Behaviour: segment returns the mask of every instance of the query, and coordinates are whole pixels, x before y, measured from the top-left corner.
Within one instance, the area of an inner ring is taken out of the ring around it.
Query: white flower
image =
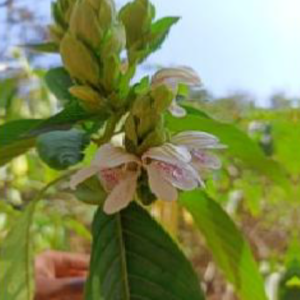
[[[192,190],[203,184],[196,170],[189,164],[192,158],[190,152],[185,148],[167,143],[159,147],[151,148],[142,155],[141,159],[134,155],[127,153],[125,149],[108,144],[106,144],[99,149],[94,160],[92,162],[90,167],[81,170],[71,177],[70,188],[75,189],[77,185],[94,175],[97,175],[104,188],[108,192],[108,196],[104,204],[104,211],[109,214],[114,213],[124,208],[133,200],[137,185],[137,180],[140,174],[141,168],[143,168],[147,171],[149,180],[149,186],[151,190],[159,199],[172,201],[178,199],[178,193],[177,189],[184,190]]]
[[[191,164],[193,167],[201,173],[205,172],[207,170],[216,170],[221,168],[221,162],[219,158],[215,155],[211,153],[211,150],[216,149],[223,149],[227,146],[220,144],[219,139],[215,136],[211,134],[205,132],[191,131],[186,131],[178,134],[172,137],[171,140],[172,143],[179,146],[184,147],[188,150],[192,157]]]
[[[135,156],[126,152],[123,148],[114,146],[110,144],[104,144],[98,151],[95,158],[92,162],[90,167],[81,170],[72,176],[70,184],[71,189],[76,189],[76,186],[92,176],[97,175],[104,188],[109,194],[104,204],[104,211],[109,214],[112,214],[126,207],[133,199],[136,189],[137,179],[140,173],[140,160]]]
[[[190,87],[198,87],[202,86],[201,80],[196,72],[192,68],[186,67],[180,67],[176,68],[164,68],[155,73],[152,79],[152,86],[154,87],[165,84],[173,91],[174,95],[177,95],[178,89],[179,84],[184,84]],[[176,99],[174,98],[169,108],[170,113],[177,117],[185,117],[186,113],[185,109],[178,105]]]
[[[191,156],[187,149],[167,143],[162,146],[149,149],[142,157],[143,165],[148,174],[149,182],[149,186],[151,190],[159,199],[169,201],[177,200],[178,196],[177,189],[184,190],[192,190],[202,184],[200,177],[193,167],[189,164],[191,160]]]

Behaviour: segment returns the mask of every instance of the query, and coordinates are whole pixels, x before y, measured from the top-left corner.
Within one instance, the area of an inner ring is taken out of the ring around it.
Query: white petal
[[[192,68],[186,67],[179,67],[177,68],[164,68],[155,73],[155,74],[152,78],[152,85],[156,86],[158,85],[165,84],[169,85],[172,89],[177,89],[178,84],[183,83],[181,84],[185,84],[189,86],[200,86],[202,85],[201,80],[198,75]]]
[[[135,155],[128,153],[125,149],[120,147],[116,147],[111,144],[105,144],[99,149],[93,161],[92,160],[92,165],[96,165],[97,166],[101,169],[107,169],[117,167],[121,165],[126,164],[131,162],[140,163],[140,160]]]
[[[215,136],[211,134],[205,132],[195,131],[186,131],[180,133],[176,135],[171,138],[171,142],[177,145],[183,145],[189,148],[190,149],[219,149],[226,148],[226,146],[219,144],[219,139]]]
[[[186,110],[180,106],[176,103],[176,99],[175,101],[174,99],[169,108],[170,113],[175,117],[181,118],[186,116]]]
[[[191,161],[191,155],[187,149],[183,147],[177,146],[175,146],[169,143],[167,143],[159,147],[155,147],[151,148],[146,152],[144,154],[142,157],[143,162],[147,161],[147,157],[148,158],[173,164],[182,163],[187,163]]]
[[[191,152],[193,160],[192,161],[193,166],[198,170],[208,169],[217,170],[221,168],[222,164],[220,159],[215,155],[202,150],[194,150]]]
[[[200,185],[204,185],[198,173],[193,167],[188,164],[175,165],[160,161],[154,161],[151,163],[153,166],[163,179],[167,181],[175,187],[182,190],[192,190],[196,188]]]
[[[146,168],[148,175],[149,182],[149,186],[151,190],[158,199],[168,201],[173,201],[177,200],[178,196],[178,193],[176,188],[174,187],[167,181],[163,178],[158,170],[155,165],[151,164],[149,164]]]
[[[109,195],[104,204],[104,212],[108,214],[113,214],[119,211],[128,206],[131,201],[133,200],[136,189],[137,184],[137,180],[139,173],[137,172],[131,172],[127,171],[124,177],[119,183],[112,191]]]
[[[99,172],[99,168],[94,166],[90,166],[92,167],[85,168],[80,170],[72,176],[71,177],[70,184],[70,188],[73,190],[75,190],[78,185]]]

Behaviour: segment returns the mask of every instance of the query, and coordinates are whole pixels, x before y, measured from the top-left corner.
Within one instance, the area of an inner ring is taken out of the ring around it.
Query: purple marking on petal
[[[106,191],[111,191],[120,181],[122,177],[123,173],[123,171],[119,168],[115,168],[111,169],[104,169],[100,171],[98,176],[104,187]]]

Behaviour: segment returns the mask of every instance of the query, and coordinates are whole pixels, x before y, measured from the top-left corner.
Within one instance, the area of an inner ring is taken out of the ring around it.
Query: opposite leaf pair
[[[127,152],[123,147],[116,147],[111,144],[104,144],[98,151],[95,158],[92,162],[90,167],[81,170],[74,175],[71,179],[71,188],[75,189],[77,185],[94,175],[97,175],[104,188],[109,194],[104,204],[104,211],[109,214],[115,213],[124,208],[133,200],[137,187],[137,181],[143,168],[147,173],[149,186],[154,195],[159,199],[170,201],[177,200],[178,196],[177,189],[188,191],[204,185],[201,175],[206,170],[219,169],[221,166],[220,160],[208,151],[212,149],[222,149],[224,147],[215,136],[202,132],[197,132],[189,131],[180,133],[172,138],[170,143],[166,143],[161,146],[151,148],[144,153],[139,157]]]

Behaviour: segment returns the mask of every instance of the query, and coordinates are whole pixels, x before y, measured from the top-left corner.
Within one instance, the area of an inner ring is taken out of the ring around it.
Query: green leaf
[[[288,190],[290,185],[285,173],[278,163],[266,157],[261,148],[244,133],[234,126],[230,124],[225,124],[209,118],[193,115],[189,115],[184,118],[177,118],[167,115],[166,117],[167,127],[172,131],[177,132],[191,130],[202,131],[210,133],[218,137],[222,143],[229,147],[224,151],[229,154],[234,158],[239,158],[246,166],[255,170],[268,177]]]
[[[62,67],[57,67],[59,68],[54,68],[49,70],[46,75],[45,78],[47,85],[50,90],[56,97],[58,99],[62,101],[62,103],[66,103],[70,101],[74,100],[74,97],[70,94],[69,89],[72,85],[73,87],[73,82],[68,72]]]
[[[78,185],[74,193],[78,200],[88,204],[97,205],[102,206],[107,196],[107,194],[102,187],[98,178],[94,176],[88,179],[82,183]]]
[[[172,26],[176,24],[179,20],[181,18],[177,17],[166,17],[161,19],[160,19],[153,24],[152,24],[151,28],[150,39],[150,51],[148,52],[152,53],[158,49],[159,49],[167,37]]]
[[[82,131],[75,129],[67,131],[54,131],[40,135],[37,139],[37,150],[40,157],[47,165],[54,169],[63,170],[80,162],[84,157],[83,152],[85,148],[89,143],[89,139],[87,135]]]
[[[26,139],[24,140],[19,140],[12,144],[7,146],[2,147],[1,145],[0,150],[0,167],[4,165],[13,159],[22,154],[23,154],[32,148],[35,144],[35,139]]]
[[[300,262],[298,259],[294,259],[296,260],[291,261],[287,267],[287,269],[283,275],[280,282],[279,287],[279,293],[278,300],[293,300],[300,299]]]
[[[2,150],[2,147],[7,146],[21,139],[28,138],[28,133],[39,124],[40,124],[41,120],[31,119],[26,119],[24,120],[18,120],[9,122],[4,124],[5,125],[0,126],[0,147]]]
[[[79,103],[75,102],[66,106],[62,111],[51,117],[45,120],[42,120],[38,126],[36,126],[35,130],[32,130],[32,134],[37,132],[39,133],[42,131],[47,132],[56,129],[61,129],[65,128],[65,129],[69,128],[76,123],[87,120],[90,120],[97,117],[97,120],[105,120],[109,117],[106,112],[100,113],[99,112],[93,113],[86,111]]]
[[[211,199],[202,191],[197,190],[181,194],[180,202],[192,215],[197,226],[205,238],[207,245],[219,267],[222,269],[226,277],[234,286],[237,293],[242,300],[267,300],[264,289],[264,285],[257,266],[248,244],[236,226],[229,217],[217,203]]]
[[[39,52],[48,53],[58,53],[59,51],[59,46],[57,43],[53,42],[44,42],[46,43],[28,44],[22,46],[28,49]]]
[[[5,79],[0,81],[0,108],[4,108],[7,115],[7,109],[8,111],[12,103],[12,101],[16,95],[18,91],[18,80],[15,78],[7,78]]]
[[[37,201],[34,201],[27,207],[25,211],[12,228],[1,246],[0,251],[0,299],[11,300],[32,300],[34,295],[33,288],[32,251],[30,241],[30,228]]]
[[[100,208],[95,217],[93,225],[93,238],[94,242],[92,251],[90,275],[86,288],[86,300],[98,299],[113,300],[119,299],[126,300],[148,299],[163,300],[200,300],[204,298],[200,288],[200,284],[191,266],[177,246],[163,229],[152,218],[149,213],[134,202],[128,208],[115,215],[105,215]]]
[[[105,121],[108,117],[107,113],[97,113],[97,115],[86,111],[76,102],[70,104],[63,110],[59,113],[45,120],[39,119],[32,119],[12,121],[0,126],[0,166],[4,165],[17,156],[23,154],[31,148],[35,146],[35,138],[41,134],[51,131],[58,130],[69,129],[74,125],[79,122],[87,120],[91,120],[97,116],[97,121],[101,120]]]
[[[24,153],[34,146],[35,142],[34,138],[30,138],[26,135],[30,132],[30,130],[40,123],[40,120],[34,120],[30,119],[28,120],[21,120],[9,122],[1,126],[0,127],[0,166],[4,165],[12,159]]]

